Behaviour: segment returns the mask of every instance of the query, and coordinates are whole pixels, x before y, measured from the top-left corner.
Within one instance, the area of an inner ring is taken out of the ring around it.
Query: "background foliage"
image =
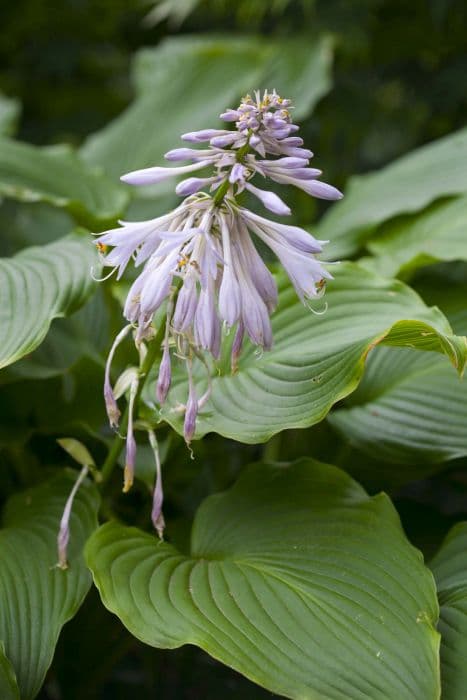
[[[7,568],[7,547],[15,549],[18,569],[24,566],[15,542],[28,522],[29,502],[39,509],[29,536],[44,554],[43,591],[54,591],[54,608],[30,649],[45,648],[36,678],[21,653],[24,626],[0,612],[0,687],[3,698],[32,697],[42,683],[60,627],[75,612],[91,583],[82,560],[75,568],[76,579],[64,588],[61,572],[48,570],[54,561],[54,527],[70,481],[62,467],[74,466],[54,440],[68,434],[84,441],[98,464],[104,460],[110,441],[100,394],[105,356],[120,322],[122,289],[109,284],[97,289],[87,273],[97,262],[87,242],[88,230],[103,230],[126,211],[138,218],[170,207],[174,199],[167,188],[132,200],[117,178],[122,171],[155,163],[183,131],[216,124],[217,113],[256,86],[275,88],[294,97],[305,141],[317,154],[317,164],[347,195],[329,211],[300,193],[291,194],[295,220],[330,241],[328,256],[355,260],[338,268],[325,317],[309,317],[284,283],[280,309],[275,318],[277,341],[274,351],[258,360],[247,350],[237,377],[216,377],[214,412],[203,417],[198,434],[216,430],[195,444],[192,461],[180,437],[166,426],[160,427],[169,539],[164,558],[181,557],[188,567],[200,551],[224,551],[215,576],[232,575],[232,585],[243,586],[234,560],[240,541],[226,535],[213,544],[203,523],[216,522],[218,501],[209,498],[196,515],[191,548],[189,535],[199,504],[209,495],[237,485],[221,497],[226,512],[251,481],[260,490],[270,471],[264,466],[245,473],[244,466],[253,461],[282,462],[308,457],[339,466],[372,493],[387,490],[409,539],[430,560],[453,524],[467,518],[467,394],[449,361],[460,371],[465,363],[466,305],[467,151],[465,73],[466,4],[458,0],[275,0],[188,0],[141,3],[124,0],[64,1],[47,10],[39,0],[17,0],[0,8],[0,237],[2,308],[0,312],[0,497],[4,510],[0,575],[0,609],[9,610],[14,588],[19,612],[32,605],[28,587],[11,587],[21,574]],[[190,645],[168,652],[139,642],[103,607],[94,588],[72,621],[63,630],[39,699],[46,700],[89,698],[198,698],[271,697],[270,693]],[[388,672],[380,697],[437,697],[435,669],[437,604],[431,577],[403,535],[389,501],[369,497],[350,477],[307,461],[295,466],[290,488],[295,500],[303,490],[302,476],[312,468],[329,501],[313,523],[297,523],[285,507],[282,516],[293,527],[340,528],[342,493],[350,497],[355,538],[366,518],[395,537],[388,544],[418,572],[405,587],[422,585],[423,627],[417,626],[417,646],[424,660],[409,692]],[[465,696],[461,633],[465,626],[465,527],[457,524],[433,562],[441,609],[443,699]],[[279,656],[267,679],[252,667],[264,641],[254,639],[248,656],[234,664],[227,637],[209,641],[209,625],[220,623],[207,605],[199,623],[205,634],[192,639],[176,614],[168,627],[178,629],[176,640],[154,639],[130,627],[137,638],[158,647],[192,642],[273,691],[300,698],[301,688],[286,686]],[[140,449],[137,486],[127,497],[120,496],[120,473],[110,483],[102,511],[130,525],[148,530],[152,469],[148,453]],[[113,600],[106,571],[105,527],[89,542],[87,556],[104,601],[125,620],[131,600]],[[97,495],[92,487],[83,493],[75,513],[83,542],[95,526]],[[272,536],[261,544],[270,556],[267,577],[287,560]],[[320,590],[328,614],[336,604],[334,585]],[[295,606],[295,584],[286,579],[279,594]],[[361,658],[369,674],[379,675],[379,656]],[[244,536],[251,541],[248,514],[261,507],[261,499],[245,511]],[[329,696],[352,698],[353,679]],[[319,624],[319,610],[310,605],[306,611],[311,626]],[[401,615],[413,616],[412,602],[400,597]],[[312,690],[324,697],[331,681],[325,677]],[[121,369],[133,360],[130,344],[120,356]],[[384,564],[396,578],[402,576],[396,560]],[[117,552],[125,578],[129,551]],[[139,530],[133,546],[144,548],[146,535]],[[266,608],[272,594],[264,582],[262,603]],[[144,602],[147,619],[156,614],[149,600]],[[153,420],[148,384],[147,419]],[[266,503],[276,504],[272,486]],[[354,569],[352,576],[376,576]],[[30,497],[16,494],[31,487]],[[256,558],[250,547],[242,556]],[[297,621],[304,612],[293,606]]]

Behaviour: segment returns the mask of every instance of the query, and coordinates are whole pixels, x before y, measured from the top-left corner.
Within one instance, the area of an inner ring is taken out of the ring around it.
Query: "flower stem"
[[[161,353],[161,343],[163,339],[165,331],[165,324],[161,323],[155,336],[149,344],[147,352],[139,371],[139,382],[137,392],[135,398],[135,406],[137,406],[143,389],[151,368],[154,364]],[[124,446],[124,439],[120,435],[116,434],[111,447],[101,469],[101,483],[107,482],[111,475],[120,454]],[[122,416],[121,424],[125,425],[128,418],[128,404]]]
[[[215,207],[221,204],[224,198],[224,197],[228,190],[230,185],[228,178],[219,188],[216,193],[213,199],[213,203]]]

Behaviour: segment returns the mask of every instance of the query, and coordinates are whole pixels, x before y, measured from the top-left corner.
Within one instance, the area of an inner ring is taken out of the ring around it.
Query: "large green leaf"
[[[10,366],[0,374],[0,384],[27,378],[45,379],[59,375],[72,367],[81,359],[86,357],[95,361],[103,368],[105,360],[105,351],[108,351],[108,343],[110,332],[109,313],[104,300],[103,291],[100,287],[87,303],[69,318],[61,318],[54,321],[47,335],[39,347],[32,353]]]
[[[435,700],[439,697],[438,636],[434,628],[438,615],[434,582],[419,553],[407,542],[393,506],[385,494],[370,498],[349,476],[334,467],[305,459],[288,466],[258,465],[247,470],[231,490],[208,498],[197,513],[192,531],[190,555],[185,555],[150,534],[112,522],[99,529],[86,545],[87,560],[105,605],[141,640],[156,647],[175,648],[187,643],[196,645],[263,686],[286,697],[304,700],[411,699]]]
[[[333,412],[327,417],[331,424],[356,447],[377,459],[409,464],[442,462],[467,455],[467,384],[456,375],[442,358],[434,355],[414,353],[406,349],[381,348],[376,348],[370,356],[364,377],[356,392],[348,399],[348,405]]]
[[[399,159],[377,172],[362,176],[352,178],[346,188],[344,199],[331,207],[317,229],[319,238],[330,239],[330,243],[326,250],[328,259],[344,258],[357,252],[378,225],[396,216],[421,210],[439,197],[467,192],[467,127],[414,151]]]
[[[297,107],[295,114],[300,118],[306,115],[318,100],[330,87],[329,73],[332,56],[330,40],[322,37],[315,40],[265,41],[256,38],[202,37],[187,36],[167,39],[155,49],[146,49],[138,53],[134,69],[137,98],[124,113],[100,132],[90,137],[81,152],[88,162],[101,164],[115,179],[125,172],[162,162],[164,153],[180,144],[180,134],[209,126],[223,128],[218,116],[225,108],[234,106],[242,95],[257,88],[273,87],[295,100]]]
[[[382,232],[368,241],[368,249],[374,257],[365,262],[366,266],[388,276],[407,276],[420,267],[443,261],[467,260],[467,197],[462,197],[451,201],[438,204],[419,215],[389,223]]]
[[[302,305],[290,285],[280,278],[280,307],[273,316],[274,348],[258,358],[250,345],[246,348],[240,362],[239,371],[232,376],[227,361],[213,372],[213,390],[211,399],[199,416],[197,438],[211,431],[248,443],[263,442],[282,429],[309,426],[322,420],[335,403],[349,394],[357,387],[364,369],[365,359],[370,349],[380,342],[446,353],[460,373],[465,366],[467,349],[465,338],[454,336],[446,318],[435,308],[429,309],[415,293],[401,282],[380,279],[352,262],[333,267],[335,278],[330,284],[326,297],[329,308],[324,315],[316,316]],[[185,380],[180,380],[171,393],[170,404],[163,410],[163,417],[181,433],[182,417],[172,407],[187,400]],[[199,392],[205,391],[205,371],[202,367],[199,372]],[[145,396],[151,401],[154,393],[150,386]],[[159,412],[154,410],[154,419],[160,419]]]
[[[327,417],[330,422],[351,444],[379,461],[395,462],[406,466],[395,475],[396,480],[404,475],[408,479],[432,472],[435,464],[467,455],[467,438],[465,427],[467,420],[467,385],[456,377],[439,357],[429,354],[413,353],[404,349],[393,349],[378,347],[371,353],[363,379],[355,393],[345,402],[344,407],[334,411]],[[444,264],[425,271],[418,279],[418,288],[429,303],[438,305],[447,316],[456,333],[467,333],[467,307],[466,264]],[[381,463],[377,473],[383,473],[390,468]],[[407,469],[408,464],[415,469]]]
[[[467,667],[466,663],[467,653],[467,522],[457,524],[452,528],[440,549],[430,564],[436,579],[440,606],[440,618],[438,627],[442,636],[441,643],[442,700],[465,700],[467,684]]]
[[[78,223],[91,228],[103,228],[108,224],[112,224],[124,210],[128,202],[128,194],[123,186],[112,182],[99,172],[86,166],[68,146],[59,146],[43,148],[6,139],[0,139],[0,195],[25,202],[45,202],[57,207],[66,209]]]
[[[0,368],[10,364],[30,353],[42,342],[53,319],[68,315],[80,307],[91,293],[95,286],[91,276],[91,267],[98,269],[97,254],[91,241],[85,236],[75,233],[49,245],[28,248],[12,258],[0,259],[0,287],[2,298],[0,313]]]
[[[16,675],[10,662],[5,655],[4,650],[4,646],[2,642],[0,642],[0,691],[2,700],[20,700],[19,689],[16,680]]]
[[[84,564],[81,552],[85,541],[97,526],[98,495],[92,483],[85,483],[79,491],[73,507],[69,553],[69,568],[65,571],[57,568],[57,537],[60,519],[68,496],[76,478],[76,473],[66,471],[41,486],[13,497],[6,506],[3,520],[4,528],[0,533],[0,641],[4,643],[6,655],[15,670],[22,700],[28,700],[37,694],[52,659],[57,639],[63,624],[75,614],[91,584],[90,576]]]

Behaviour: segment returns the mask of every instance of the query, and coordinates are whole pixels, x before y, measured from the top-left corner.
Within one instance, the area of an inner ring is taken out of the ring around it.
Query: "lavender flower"
[[[189,165],[147,168],[126,174],[121,180],[132,185],[154,184],[169,177],[190,174],[176,186],[176,193],[185,198],[172,212],[148,221],[120,222],[121,226],[99,236],[99,249],[113,248],[103,258],[103,264],[114,268],[119,279],[131,259],[142,270],[132,285],[124,307],[124,314],[129,324],[117,337],[110,353],[106,370],[105,397],[111,424],[116,426],[120,415],[110,380],[110,365],[116,348],[131,327],[134,332],[135,343],[141,348],[154,335],[153,320],[156,313],[164,313],[165,327],[162,356],[156,388],[156,400],[163,405],[171,385],[171,356],[174,352],[186,362],[189,388],[186,404],[178,409],[184,413],[184,437],[189,444],[195,433],[197,415],[209,398],[210,372],[207,391],[199,398],[193,375],[193,361],[200,360],[206,364],[205,355],[217,359],[220,354],[224,329],[236,328],[231,354],[232,369],[236,369],[245,334],[255,346],[268,350],[273,344],[270,316],[277,304],[277,289],[273,278],[256,249],[252,238],[258,238],[273,251],[287,272],[299,296],[304,301],[323,295],[325,280],[332,276],[315,256],[321,252],[324,243],[299,227],[271,221],[241,206],[237,198],[245,189],[255,196],[265,208],[280,216],[290,215],[290,209],[278,195],[251,182],[256,177],[298,187],[314,197],[333,200],[343,196],[336,188],[320,181],[321,171],[308,166],[313,154],[303,147],[302,139],[294,135],[299,128],[292,123],[290,101],[266,90],[262,96],[256,91],[254,99],[247,95],[236,109],[229,109],[220,116],[226,122],[234,123],[235,129],[209,129],[183,134],[183,139],[194,144],[208,144],[206,148],[177,148],[165,154],[169,162],[192,161]],[[131,384],[126,463],[125,491],[131,486],[134,462],[133,411],[138,385]],[[162,488],[159,479],[155,519],[159,517]],[[191,174],[210,167],[211,173],[200,177]]]

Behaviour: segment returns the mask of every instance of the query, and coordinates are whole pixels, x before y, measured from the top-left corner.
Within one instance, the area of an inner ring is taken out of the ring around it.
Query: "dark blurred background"
[[[374,169],[424,143],[465,125],[467,58],[466,46],[467,4],[464,0],[211,0],[161,0],[157,3],[139,0],[66,0],[46,3],[41,0],[20,0],[0,3],[0,94],[18,101],[4,103],[20,112],[16,134],[19,139],[43,145],[66,141],[79,145],[88,134],[99,129],[121,112],[133,99],[130,68],[132,54],[143,46],[155,46],[165,37],[177,34],[258,35],[265,37],[309,37],[310,45],[319,34],[331,34],[335,41],[333,86],[303,126],[307,144],[315,147],[325,168],[327,181],[343,187],[349,175]],[[185,648],[175,652],[158,652],[135,641],[109,613],[105,612],[93,592],[74,621],[65,628],[48,681],[40,696],[41,700],[81,700],[147,698],[173,699],[264,698],[272,696],[195,649]],[[420,547],[431,530],[445,531],[456,513],[441,513],[436,502],[451,488],[448,481],[437,482],[435,478],[399,493],[396,502],[409,535]],[[241,452],[241,461],[257,458],[261,452],[228,444],[231,462]],[[226,448],[226,442],[214,437],[213,455]],[[205,494],[202,488],[194,503]]]

